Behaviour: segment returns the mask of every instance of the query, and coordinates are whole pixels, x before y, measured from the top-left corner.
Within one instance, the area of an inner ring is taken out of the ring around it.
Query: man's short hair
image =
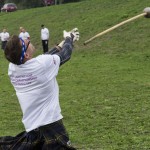
[[[7,43],[4,51],[5,57],[8,61],[13,63],[14,64],[19,65],[20,63],[20,59],[22,51],[22,45],[20,44],[20,40],[18,36],[17,35],[13,35],[8,41]]]
[[[42,23],[41,27],[43,28],[44,26]]]

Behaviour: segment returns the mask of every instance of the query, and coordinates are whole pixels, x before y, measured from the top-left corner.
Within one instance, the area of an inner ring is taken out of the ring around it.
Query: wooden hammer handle
[[[90,42],[94,40],[94,39],[107,33],[123,25],[136,19],[146,15],[148,13],[143,13],[141,14],[140,14],[131,18],[124,21],[106,30],[102,32],[101,32],[98,34],[94,36],[88,40],[84,42],[84,46],[85,45]]]

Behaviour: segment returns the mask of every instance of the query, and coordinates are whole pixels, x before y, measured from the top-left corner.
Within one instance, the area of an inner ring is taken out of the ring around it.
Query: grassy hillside
[[[5,25],[10,34],[19,34],[19,27],[24,26],[31,36],[31,41],[37,49],[37,55],[42,53],[40,37],[40,28],[41,24],[45,24],[45,26],[49,28],[51,36],[50,43],[50,48],[62,40],[62,32],[64,29],[69,30],[78,26],[81,36],[80,41],[75,44],[74,53],[70,62],[66,63],[59,71],[58,80],[60,87],[60,101],[65,124],[69,133],[73,144],[80,149],[85,150],[146,150],[150,149],[150,108],[150,52],[149,48],[150,44],[150,35],[149,31],[150,23],[150,19],[140,18],[117,29],[103,36],[96,39],[84,47],[83,42],[98,33],[113,26],[118,23],[141,13],[145,7],[150,6],[149,0],[114,0],[86,0],[82,2],[34,9],[22,10],[12,13],[0,13],[1,30]],[[4,59],[3,52],[0,50],[0,119],[0,136],[7,135],[15,135],[24,129],[21,120],[22,115],[20,109],[13,87],[11,85],[7,75],[8,62]],[[69,89],[69,96],[67,93]]]

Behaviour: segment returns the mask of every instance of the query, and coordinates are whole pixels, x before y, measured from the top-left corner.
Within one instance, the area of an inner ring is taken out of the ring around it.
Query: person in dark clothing
[[[43,53],[48,52],[48,48],[49,44],[48,46],[49,42],[49,32],[48,28],[47,28],[43,25],[41,25],[41,36],[43,51]]]

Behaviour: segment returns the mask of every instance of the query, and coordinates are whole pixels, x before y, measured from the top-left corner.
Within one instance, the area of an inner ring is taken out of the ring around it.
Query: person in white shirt
[[[19,38],[22,38],[24,40],[28,40],[26,39],[30,40],[30,36],[28,32],[22,27],[20,27],[20,31]]]
[[[49,32],[48,28],[47,28],[43,25],[41,25],[41,38],[42,42],[43,52],[44,53],[48,52],[49,44],[48,46],[49,42]]]
[[[10,36],[6,29],[4,27],[3,32],[0,33],[1,43],[2,41],[1,48],[3,50],[5,50],[6,45],[8,40]]]
[[[11,37],[6,46],[5,51],[5,55],[6,59],[10,62],[8,72],[11,82],[16,92],[17,97],[20,104],[23,116],[22,121],[26,130],[15,137],[0,137],[0,148],[8,149],[12,146],[14,150],[21,149],[28,150],[26,149],[47,150],[73,150],[77,149],[73,147],[70,142],[69,137],[65,128],[62,121],[63,115],[62,117],[59,101],[59,89],[56,77],[58,73],[60,66],[67,62],[71,57],[72,52],[73,48],[73,43],[79,39],[79,32],[76,28],[69,32],[64,31],[64,40],[57,46],[52,49],[46,53],[33,58],[35,50],[34,46],[31,44],[29,40],[24,40],[15,35]]]

